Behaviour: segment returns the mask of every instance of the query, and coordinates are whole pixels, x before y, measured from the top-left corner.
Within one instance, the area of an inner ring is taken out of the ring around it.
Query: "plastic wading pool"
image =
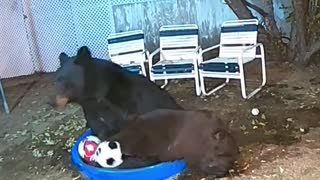
[[[131,169],[111,169],[99,168],[88,165],[84,163],[79,155],[78,150],[78,146],[81,141],[88,136],[93,133],[89,130],[81,136],[77,141],[73,147],[71,153],[73,163],[78,169],[82,174],[85,177],[91,180],[164,180],[178,175],[182,172],[187,168],[185,161],[181,160],[170,162],[160,163],[152,166],[148,166],[143,168]]]

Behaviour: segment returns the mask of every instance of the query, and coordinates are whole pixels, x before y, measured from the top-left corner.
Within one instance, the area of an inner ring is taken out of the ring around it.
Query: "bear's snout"
[[[62,96],[57,95],[57,96],[50,98],[50,101],[47,103],[51,106],[56,110],[59,111],[63,111],[65,109],[66,105],[69,101],[69,98]]]

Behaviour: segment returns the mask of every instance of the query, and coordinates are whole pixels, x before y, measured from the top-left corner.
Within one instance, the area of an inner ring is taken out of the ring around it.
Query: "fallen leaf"
[[[301,128],[299,128],[300,132],[304,133],[305,131],[305,129]]]
[[[25,130],[21,132],[22,137],[23,136],[27,134],[28,130]]]
[[[281,174],[285,171],[284,170],[280,165],[279,169]]]
[[[266,123],[262,122],[257,123],[262,126],[266,126]]]
[[[294,119],[290,118],[285,119],[289,122],[293,122],[293,120]]]
[[[245,131],[247,129],[245,125],[241,125],[239,128],[241,129],[239,130]]]
[[[47,152],[47,156],[52,157],[54,153],[54,152],[55,151],[51,150]]]

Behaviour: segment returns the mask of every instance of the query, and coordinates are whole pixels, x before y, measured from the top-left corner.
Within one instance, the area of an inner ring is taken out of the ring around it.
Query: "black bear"
[[[82,46],[78,51],[76,56],[70,57],[66,53],[61,53],[59,57],[61,66],[57,71],[55,77],[56,94],[51,104],[57,109],[63,110],[66,104],[70,102],[78,103],[82,106],[87,122],[87,126],[92,129],[93,133],[99,137],[105,137],[113,134],[119,131],[126,123],[126,115],[136,114],[140,114],[148,112],[158,108],[182,109],[169,94],[145,77],[131,72],[117,64],[107,60],[92,57],[91,53],[88,47]]]
[[[149,158],[155,162],[163,162],[183,159],[187,162],[188,168],[195,170],[200,171],[200,174],[216,177],[221,177],[227,174],[229,170],[233,167],[235,162],[239,156],[239,149],[237,144],[232,136],[229,132],[227,126],[217,117],[212,112],[205,110],[189,111],[191,110],[180,110],[158,109],[136,117],[131,116],[132,120],[118,133],[110,137],[109,140],[119,141],[123,154],[134,157],[145,159]]]

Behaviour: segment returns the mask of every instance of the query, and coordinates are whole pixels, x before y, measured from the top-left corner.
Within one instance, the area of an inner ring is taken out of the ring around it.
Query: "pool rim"
[[[139,172],[146,171],[153,169],[160,168],[164,166],[169,165],[179,164],[180,166],[184,165],[185,166],[178,175],[179,174],[185,171],[187,168],[186,162],[183,160],[177,160],[168,162],[164,162],[149,166],[139,168],[127,169],[102,168],[96,167],[87,164],[83,161],[78,152],[78,147],[81,141],[86,137],[90,135],[92,135],[92,131],[90,129],[81,135],[73,146],[71,152],[71,156],[73,164],[79,168],[82,173],[83,169],[96,172],[96,173],[100,172],[101,173],[107,173],[112,174],[110,173],[117,174],[123,174]]]

